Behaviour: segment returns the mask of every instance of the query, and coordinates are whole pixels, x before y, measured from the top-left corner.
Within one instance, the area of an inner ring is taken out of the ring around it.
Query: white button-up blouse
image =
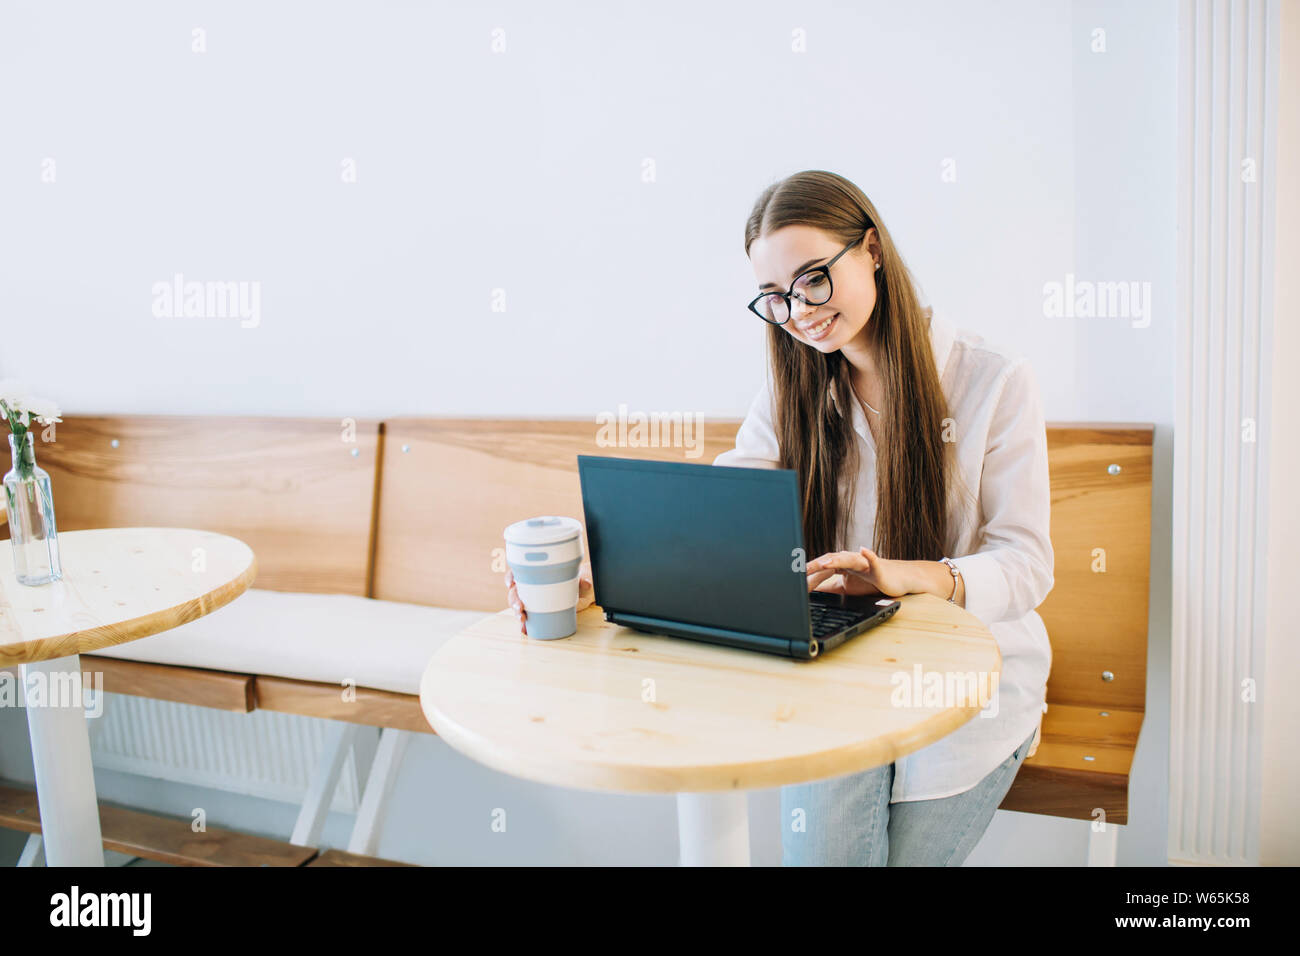
[[[1003,661],[994,704],[948,736],[896,761],[891,802],[944,798],[973,788],[1036,731],[1043,712],[1052,652],[1045,627],[1036,610],[1053,586],[1054,556],[1049,534],[1050,498],[1045,422],[1036,377],[1027,359],[995,347],[975,334],[956,330],[935,314],[930,321],[930,334],[936,365],[952,419],[958,469],[970,494],[951,491],[948,554],[965,579],[965,608],[979,618],[996,638]],[[774,430],[773,389],[770,370],[736,436],[736,448],[719,456],[714,465],[779,468],[778,440]],[[860,402],[852,403],[860,464],[845,550],[872,546],[876,507],[875,445]]]

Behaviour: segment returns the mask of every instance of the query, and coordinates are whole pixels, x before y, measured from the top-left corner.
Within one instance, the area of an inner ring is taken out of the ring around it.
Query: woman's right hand
[[[589,562],[583,562],[579,569],[579,591],[576,610],[580,612],[594,603],[594,587],[591,569]],[[505,581],[510,606],[515,610],[516,616],[521,625],[521,633],[526,634],[526,610],[518,593],[513,576],[509,568],[505,572]]]

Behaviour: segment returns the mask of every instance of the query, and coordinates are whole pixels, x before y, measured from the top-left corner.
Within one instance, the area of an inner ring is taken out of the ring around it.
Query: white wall
[[[1273,417],[1270,444],[1270,510],[1266,652],[1267,674],[1264,681],[1261,757],[1260,863],[1295,866],[1300,860],[1300,820],[1296,813],[1297,794],[1300,790],[1300,761],[1296,758],[1295,731],[1300,725],[1300,697],[1291,692],[1294,676],[1300,673],[1300,648],[1293,597],[1295,582],[1300,580],[1300,557],[1295,548],[1300,535],[1300,504],[1295,496],[1296,476],[1300,471],[1300,448],[1294,439],[1292,410],[1300,406],[1300,380],[1294,373],[1294,360],[1300,356],[1300,332],[1293,318],[1300,312],[1300,279],[1294,266],[1300,259],[1300,186],[1293,175],[1277,178],[1273,350],[1272,399]],[[1295,157],[1300,154],[1300,3],[1280,3],[1277,158],[1294,171]]]
[[[1073,70],[1075,245],[1070,265],[1077,277],[1101,281],[1151,282],[1150,325],[1139,319],[1075,319],[1073,357],[1080,418],[1090,421],[1138,421],[1155,423],[1151,529],[1151,578],[1146,715],[1130,780],[1130,822],[1119,839],[1118,861],[1122,865],[1164,865],[1167,861],[1170,620],[1171,512],[1175,357],[1177,352],[1176,273],[1177,8],[1173,0],[1139,3],[1111,0],[1073,4]],[[1092,53],[1093,30],[1104,29],[1106,53]],[[1046,397],[1048,420],[1065,414]]]
[[[71,411],[341,415],[454,414],[588,415],[618,406],[742,415],[761,376],[764,329],[743,307],[755,285],[742,245],[744,217],[764,185],[799,168],[832,169],[859,183],[876,204],[931,302],[956,323],[1032,356],[1050,420],[1138,420],[1158,425],[1153,524],[1151,686],[1120,863],[1164,864],[1167,732],[1169,431],[1173,390],[1175,6],[1173,2],[742,2],[703,4],[678,1],[652,4],[191,3],[5,3],[0,15],[0,315],[6,334],[0,376],[23,375]],[[482,848],[424,810],[423,795],[451,787],[450,772],[526,796],[545,830],[489,858],[517,862],[674,859],[672,799],[574,796],[480,771],[432,740],[412,748],[384,852],[398,853],[400,832],[437,833],[437,844],[399,847],[413,861],[469,860]],[[970,862],[1081,862],[1087,824],[1001,813]],[[1078,279],[1151,282],[1154,310],[1148,329],[1121,319],[1047,319],[1043,283]],[[261,320],[155,318],[152,285],[180,271],[189,279],[261,282]],[[191,798],[150,782],[104,780],[104,797],[192,807]],[[777,855],[775,791],[755,796],[757,863]],[[0,713],[0,775],[22,776],[21,725]],[[791,53],[792,30],[806,30],[807,53]],[[207,53],[191,52],[194,27],[206,29]],[[506,52],[491,53],[493,29],[505,30]],[[344,160],[356,160],[357,182],[340,180]],[[956,182],[941,181],[941,162],[955,159]],[[269,815],[232,821],[274,830]],[[646,823],[632,832],[617,825],[632,812]],[[1096,27],[1105,30],[1106,52],[1092,52]],[[506,312],[491,309],[496,289],[505,291]],[[49,158],[58,178],[41,182]]]

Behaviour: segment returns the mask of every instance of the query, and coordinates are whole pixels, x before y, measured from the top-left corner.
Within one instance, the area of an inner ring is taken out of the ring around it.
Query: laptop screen
[[[802,542],[796,473],[789,470],[742,468],[589,456],[577,456],[597,603],[604,609],[750,633],[806,640],[810,631],[806,576],[801,570]]]

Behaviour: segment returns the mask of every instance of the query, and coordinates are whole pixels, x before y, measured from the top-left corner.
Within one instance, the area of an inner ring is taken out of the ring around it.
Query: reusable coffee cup
[[[579,569],[582,557],[581,524],[571,517],[542,516],[517,522],[505,528],[506,558],[526,614],[526,630],[529,637],[541,640],[551,640],[570,636],[577,631],[576,610],[579,591]]]

